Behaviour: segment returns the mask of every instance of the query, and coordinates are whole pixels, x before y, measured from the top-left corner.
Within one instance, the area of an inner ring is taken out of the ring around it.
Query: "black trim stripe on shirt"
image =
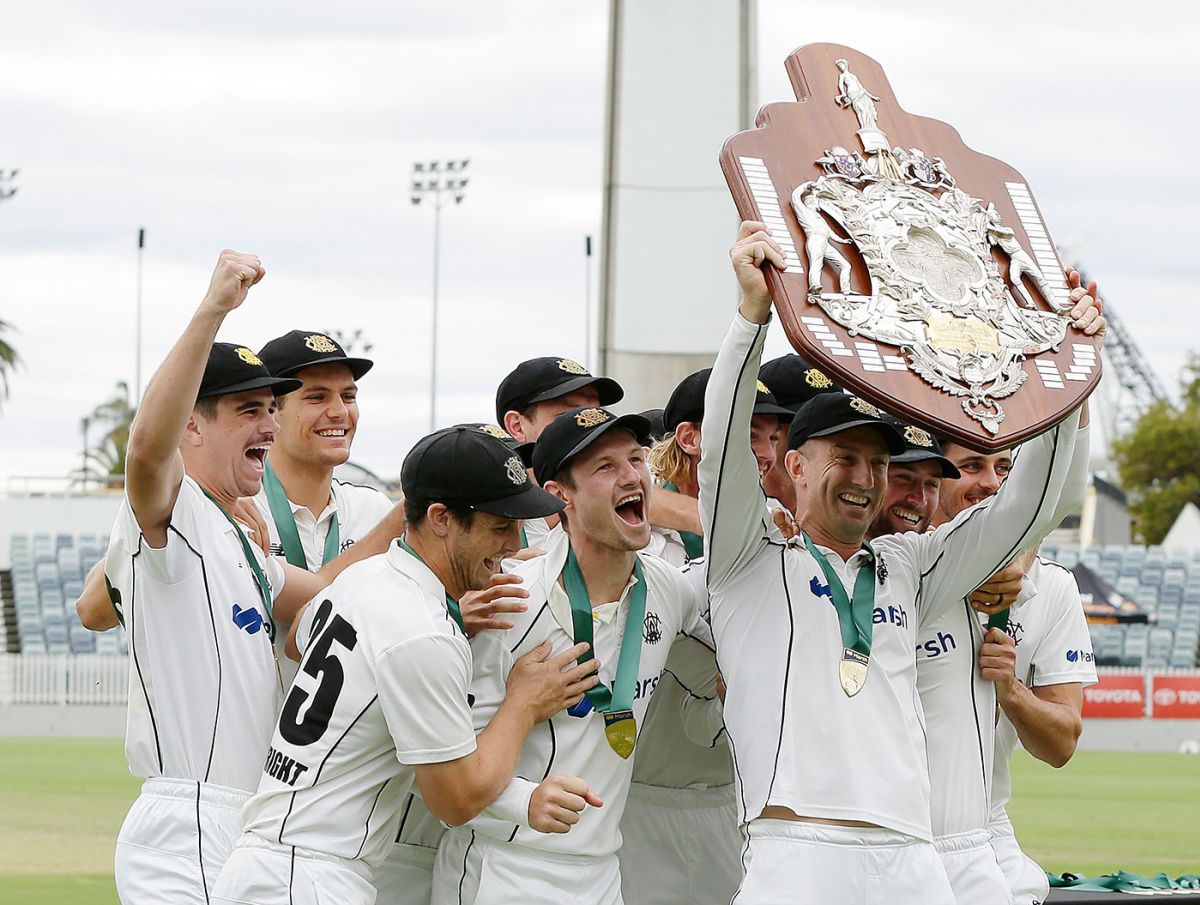
[[[154,740],[159,774],[163,773],[163,761],[161,745],[153,706],[145,682],[137,649],[137,629],[139,624],[136,611],[137,593],[137,576],[136,559],[141,553],[144,536],[139,531],[138,550],[130,556],[130,596],[129,609],[130,623],[128,630],[130,650],[138,679],[150,718]]]
[[[510,647],[510,653],[516,651],[526,639],[537,623],[543,614],[549,611],[549,602],[547,599],[532,620],[526,630],[521,636],[517,643]]]
[[[198,558],[204,587],[212,634],[213,646],[217,667],[217,682],[212,731],[210,737],[210,748],[204,774],[203,781],[208,782],[215,753],[217,730],[221,706],[223,682],[223,668],[220,645],[211,593],[207,577],[205,558],[190,542],[187,537],[173,525],[169,525],[167,530],[174,533],[194,556]]]
[[[987,760],[984,749],[984,743],[980,729],[980,713],[976,693],[975,670],[975,662],[973,657],[964,657],[963,660],[967,667],[967,678],[972,706],[979,758],[979,765],[983,790],[986,804],[989,796],[987,769]],[[976,628],[979,624],[979,620],[974,611],[970,606],[969,599],[965,598],[962,600],[968,627],[973,643],[978,641]],[[974,650],[978,650],[977,643]]]
[[[291,846],[288,885],[288,901],[289,905],[294,905],[293,891],[295,856],[295,847]]]
[[[765,329],[767,325],[756,325],[755,334],[748,347],[746,355],[739,369],[735,387],[733,403],[729,411],[721,453],[712,510],[712,526],[705,557],[711,566],[715,559],[713,545],[717,532],[714,527],[718,524],[720,496],[723,483],[724,471],[729,455],[729,447],[734,417],[738,406],[736,388],[741,382],[747,367],[754,356],[755,345]],[[711,570],[706,568],[705,577],[705,586],[710,589],[709,578]]]
[[[463,905],[463,885],[466,879],[467,863],[469,857],[469,853],[474,844],[475,838],[475,832],[471,829],[471,838],[464,852],[463,859],[463,865],[458,888],[458,897],[459,905]]]
[[[406,823],[408,817],[415,798],[415,793],[410,792],[408,799],[404,808],[395,839],[395,843],[400,843]]]
[[[363,837],[359,847],[354,856],[355,860],[361,857],[362,852],[369,835],[370,821],[382,793],[393,777],[390,777],[382,783],[374,799],[364,822],[364,828]]]
[[[378,694],[375,694],[349,724],[339,737],[330,747],[322,759],[315,773],[309,789],[316,784],[325,765],[332,754],[361,718],[378,700]],[[293,810],[297,794],[302,790],[296,790],[291,793],[288,811],[281,822],[277,839],[280,844],[284,844],[282,838],[286,828],[286,824]]]
[[[795,631],[795,621],[787,575],[786,547],[781,547],[779,557],[780,573],[789,625],[789,633],[783,681],[783,695],[780,704],[779,737],[775,754],[771,780],[768,786],[763,806],[764,808],[770,800],[778,769],[779,756],[781,752],[786,718],[791,661],[793,651]]]

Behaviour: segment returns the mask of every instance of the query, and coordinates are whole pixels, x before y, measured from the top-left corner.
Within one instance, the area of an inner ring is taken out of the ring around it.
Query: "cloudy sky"
[[[258,252],[269,274],[225,325],[221,338],[255,346],[290,327],[365,331],[379,364],[364,382],[356,459],[390,476],[427,423],[432,212],[407,200],[412,161],[449,156],[471,159],[467,198],[443,216],[441,418],[445,422],[490,418],[495,384],[516,360],[540,354],[584,355],[584,235],[600,233],[607,3],[533,2],[188,2],[45,0],[6,9],[0,69],[0,169],[20,167],[18,195],[0,204],[0,311],[24,360],[0,413],[0,490],[26,486],[13,476],[62,476],[79,462],[80,419],[133,374],[137,229],[145,226],[143,382],[162,358],[201,298],[220,248]],[[1200,349],[1193,269],[1200,237],[1196,180],[1197,16],[1186,3],[1123,4],[1011,2],[981,13],[968,4],[812,3],[759,0],[759,100],[791,98],[781,61],[792,48],[815,40],[852,44],[882,62],[905,109],[955,123],[969,145],[1015,164],[1027,177],[1057,238],[1096,278],[1163,380],[1171,388],[1188,349]]]

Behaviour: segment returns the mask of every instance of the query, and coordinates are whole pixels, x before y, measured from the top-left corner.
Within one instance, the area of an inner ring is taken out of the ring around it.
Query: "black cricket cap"
[[[408,454],[402,466],[401,485],[406,499],[453,504],[511,519],[526,519],[546,516],[562,510],[565,504],[540,488],[529,478],[524,461],[503,440],[470,426],[460,425],[439,430],[421,439]]]
[[[961,472],[944,454],[939,440],[931,433],[915,425],[907,424],[885,413],[885,419],[899,431],[906,444],[905,452],[891,456],[891,464],[912,463],[933,460],[940,464],[942,478],[961,478]]]
[[[527,467],[531,467],[532,450],[534,445],[532,442],[522,442],[513,437],[501,427],[492,423],[478,423],[474,422],[457,425],[455,427],[463,427],[483,432],[502,441],[521,457]]]
[[[664,427],[669,432],[673,432],[679,424],[686,422],[700,423],[703,417],[705,392],[713,369],[706,368],[685,377],[673,391],[664,411]],[[753,415],[775,415],[783,420],[790,420],[795,412],[778,403],[777,398],[763,381],[759,379]]]
[[[810,438],[826,436],[862,426],[876,427],[883,437],[891,455],[896,456],[901,454],[908,448],[904,438],[894,425],[885,420],[881,411],[873,405],[858,397],[842,393],[821,393],[801,406],[790,426],[787,445],[789,450],[797,448]]]
[[[348,357],[340,344],[326,334],[315,331],[293,330],[266,343],[258,354],[274,376],[281,377],[294,376],[297,372],[311,366],[327,364],[344,364],[349,368],[354,379],[358,380],[372,368],[373,360]]]
[[[496,422],[503,423],[507,411],[523,411],[533,404],[550,400],[589,386],[595,387],[601,407],[620,402],[625,393],[617,381],[604,377],[596,377],[574,360],[558,357],[541,357],[522,362],[502,380],[497,391],[496,402]]]
[[[533,457],[533,469],[539,485],[551,481],[570,460],[612,430],[625,429],[644,447],[650,444],[650,421],[638,414],[617,415],[600,408],[581,408],[558,415],[543,431],[534,445]]]
[[[825,372],[797,354],[788,354],[764,363],[759,370],[759,379],[770,388],[778,404],[789,408],[794,413],[806,402],[819,394],[842,392]]]
[[[212,346],[196,399],[208,398],[266,388],[272,389],[275,396],[281,396],[299,389],[302,384],[301,380],[281,378],[273,375],[259,357],[247,347],[232,343],[216,342]]]
[[[664,439],[669,432],[666,430],[664,420],[665,411],[661,408],[653,408],[640,412],[641,416],[647,419],[650,424],[650,440],[657,441]]]

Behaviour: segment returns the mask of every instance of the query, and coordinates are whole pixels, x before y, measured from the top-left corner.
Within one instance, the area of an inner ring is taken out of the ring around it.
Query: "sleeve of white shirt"
[[[446,633],[431,633],[406,640],[384,651],[376,660],[376,677],[381,708],[395,743],[397,760],[405,764],[443,763],[468,755],[477,748],[468,697],[471,675],[471,654],[464,641]]]
[[[201,566],[201,559],[193,551],[197,545],[199,533],[197,508],[205,503],[202,493],[184,476],[178,491],[168,526],[166,545],[155,549],[144,536],[127,497],[123,500],[117,520],[124,543],[128,546],[129,555],[136,554],[143,575],[158,584],[171,585],[185,580]]]
[[[704,532],[708,587],[715,590],[750,561],[765,541],[768,515],[757,465],[748,439],[756,391],[757,376],[768,325],[750,323],[738,313],[722,343],[707,386],[702,431],[702,453],[698,471],[700,517]]]
[[[1055,527],[1065,518],[1081,511],[1086,493],[1087,481],[1090,469],[1090,423],[1089,426],[1079,428],[1076,438],[1072,458],[1060,497],[1052,519]]]
[[[1070,571],[1056,564],[1043,562],[1043,570],[1038,582],[1039,594],[1029,605],[1046,608],[1046,630],[1038,641],[1031,663],[1030,687],[1034,687],[1073,683],[1091,685],[1097,682],[1090,635],[1076,579]],[[1076,651],[1076,659],[1072,661],[1069,654]]]
[[[908,560],[919,579],[917,602],[924,618],[942,608],[954,606],[1023,550],[1029,549],[1055,527],[1056,509],[1072,464],[1079,418],[1078,409],[1059,424],[1021,446],[1009,476],[995,495],[958,515],[953,521],[925,534],[908,533],[888,535],[879,542],[881,550],[897,553]],[[1072,478],[1084,481],[1084,474]]]

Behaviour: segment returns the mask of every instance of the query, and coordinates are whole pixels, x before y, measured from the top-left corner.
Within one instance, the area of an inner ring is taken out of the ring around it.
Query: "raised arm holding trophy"
[[[933,842],[926,732],[916,688],[917,627],[965,603],[966,597],[1015,555],[1036,545],[1082,497],[1087,472],[1085,395],[1098,382],[1099,302],[1067,282],[1025,183],[1014,169],[968,150],[949,126],[901,113],[876,63],[848,48],[817,44],[795,51],[786,62],[800,102],[764,107],[755,130],[730,138],[720,157],[744,223],[730,253],[742,293],[739,308],[719,351],[706,394],[699,481],[712,629],[725,686],[724,718],[737,769],[739,816],[746,838],[738,905],[813,902],[953,905],[957,896]],[[886,498],[889,458],[906,447],[880,407],[978,450],[1027,441],[1001,491],[933,531],[865,537]],[[785,467],[795,489],[800,537],[785,540],[767,517],[754,459],[743,441],[773,305],[796,349],[858,395],[820,395],[799,409],[789,429]],[[864,152],[845,150],[853,130]]]

